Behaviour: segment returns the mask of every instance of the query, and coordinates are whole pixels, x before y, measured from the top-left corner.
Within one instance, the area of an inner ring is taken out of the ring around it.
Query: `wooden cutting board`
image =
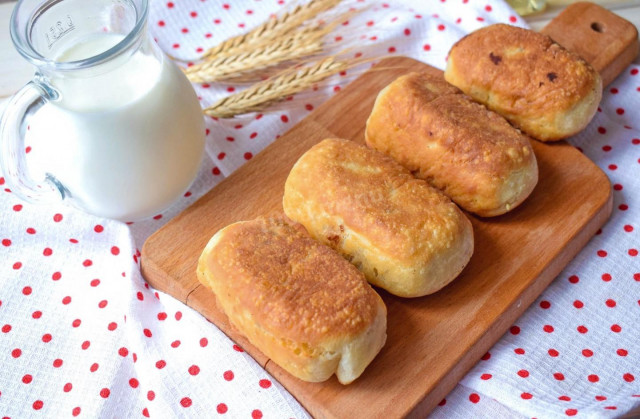
[[[314,144],[328,137],[340,137],[363,143],[365,122],[378,92],[397,77],[410,71],[425,71],[439,75],[441,71],[412,59],[396,57],[385,59],[319,108],[149,238],[142,249],[142,272],[147,281],[157,289],[168,293],[201,313],[241,346],[284,386],[314,417],[391,417],[424,415],[436,405],[524,311],[580,250],[609,217],[612,209],[611,187],[607,176],[578,150],[564,142],[553,144],[533,143],[539,166],[539,182],[531,196],[517,209],[503,216],[484,219],[471,216],[475,235],[475,252],[469,264],[456,280],[435,295],[415,299],[401,299],[378,289],[388,308],[388,337],[386,345],[360,378],[348,386],[341,386],[334,377],[323,383],[305,383],[289,375],[268,359],[230,326],[225,315],[216,308],[215,295],[198,283],[195,273],[198,256],[212,235],[226,225],[281,209],[284,182],[295,161]],[[619,66],[618,72],[627,66],[614,59],[606,62]],[[557,17],[575,22],[576,13]],[[589,17],[579,24],[590,26],[593,18]]]

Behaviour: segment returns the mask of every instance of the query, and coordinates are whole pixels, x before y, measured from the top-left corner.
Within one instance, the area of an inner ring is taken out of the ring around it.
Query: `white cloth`
[[[0,179],[0,417],[210,417],[218,414],[234,417],[306,417],[304,409],[245,353],[204,318],[167,295],[154,291],[144,282],[139,270],[139,250],[146,238],[301,119],[356,75],[351,73],[345,77],[337,76],[314,95],[305,94],[258,119],[255,114],[224,121],[207,120],[207,156],[189,193],[171,208],[155,217],[129,225],[88,215],[63,205],[44,207],[21,202]],[[564,416],[597,417],[619,415],[640,405],[640,266],[639,259],[640,133],[634,126],[638,118],[640,81],[636,62],[607,89],[599,112],[584,132],[569,140],[605,171],[614,185],[614,213],[609,221],[530,308],[432,413],[433,417],[560,417]],[[391,49],[443,69],[450,45],[465,34],[488,23],[503,22],[525,25],[504,2],[487,0],[407,0],[372,7],[341,30],[370,54],[381,56]],[[282,8],[280,1],[151,0],[149,28],[163,50],[177,57],[196,57],[200,50],[254,26]],[[195,86],[205,104],[243,86]]]

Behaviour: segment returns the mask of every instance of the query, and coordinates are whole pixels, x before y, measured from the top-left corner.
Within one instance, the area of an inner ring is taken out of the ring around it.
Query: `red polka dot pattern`
[[[473,394],[483,394],[513,409],[519,410],[526,416],[585,416],[608,417],[638,406],[638,391],[634,389],[640,360],[635,353],[638,349],[638,334],[631,330],[640,319],[640,275],[634,261],[639,251],[637,233],[638,203],[627,190],[638,191],[637,174],[640,158],[640,135],[634,128],[639,113],[629,103],[638,93],[628,87],[637,85],[638,69],[635,65],[605,93],[600,111],[585,131],[569,140],[606,172],[612,183],[614,210],[611,220],[597,233],[578,258],[571,263],[517,322],[506,330],[502,339],[491,351],[491,359],[476,366],[447,399],[461,404]],[[524,401],[536,403],[538,389],[544,389],[545,399],[557,398],[552,411],[522,408]],[[473,408],[455,409],[448,404],[438,409],[440,413],[463,411],[474,417]],[[512,388],[513,376],[527,382],[526,387]],[[634,353],[634,362],[628,359]]]
[[[41,416],[93,417],[117,405],[115,415],[124,417],[197,416],[201,411],[231,417],[305,417],[305,413],[279,383],[258,367],[244,351],[190,309],[146,284],[139,271],[140,249],[146,238],[243,164],[255,159],[261,150],[353,80],[361,71],[354,68],[316,86],[313,93],[295,95],[273,109],[228,120],[206,118],[206,156],[193,185],[174,206],[145,220],[123,223],[91,217],[64,206],[39,207],[19,201],[0,176],[0,278],[8,284],[0,295],[0,361],[4,367],[0,390],[0,406],[16,406],[10,417]],[[640,134],[637,130],[638,110],[629,103],[637,103],[639,68],[634,64],[605,91],[600,111],[584,132],[568,140],[601,168],[611,180],[614,205],[613,217],[514,325],[504,326],[505,335],[434,410],[434,416],[481,417],[506,407],[515,414],[543,417],[621,415],[640,401],[638,383],[640,359],[636,326],[640,318],[640,270],[635,267],[638,257],[638,184],[636,179],[640,162]],[[348,0],[357,7],[372,4],[371,9],[341,25],[329,39],[338,50],[351,50],[354,57],[370,58],[390,54],[403,54],[443,69],[449,47],[465,33],[497,21],[520,25],[524,22],[501,2],[456,0],[389,2],[373,5],[370,0]],[[160,0],[150,2],[150,32],[162,49],[179,58],[194,59],[209,47],[260,23],[291,1],[262,1]],[[194,85],[203,106],[245,88],[244,84],[210,83]]]

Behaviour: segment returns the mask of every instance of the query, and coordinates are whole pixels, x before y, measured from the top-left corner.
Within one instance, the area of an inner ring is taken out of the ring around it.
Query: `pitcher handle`
[[[50,175],[38,182],[31,177],[27,166],[25,149],[26,117],[32,114],[49,101],[57,97],[57,93],[36,75],[35,79],[28,83],[12,97],[7,104],[0,120],[0,168],[11,191],[24,200],[33,203],[51,203],[59,201],[65,197],[64,188]]]

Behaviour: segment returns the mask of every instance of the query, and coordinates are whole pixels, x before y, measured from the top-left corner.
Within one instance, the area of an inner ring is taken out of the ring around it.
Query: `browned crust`
[[[448,234],[442,238],[446,241],[452,241],[459,228],[453,221],[459,220],[458,210],[451,201],[419,180],[413,178],[411,174],[390,158],[348,140],[328,139],[311,148],[299,162],[300,166],[288,179],[289,185],[298,190],[304,189],[309,201],[319,204],[316,210],[340,215],[348,227],[380,241],[377,246],[396,259],[405,260],[412,258],[416,250],[414,246],[429,243],[434,230],[446,230]],[[326,235],[326,240],[332,242],[332,235]],[[312,177],[315,185],[311,187]],[[341,236],[337,230],[335,236]]]
[[[303,224],[315,238],[337,249],[361,268],[371,283],[380,286],[397,295],[412,297],[424,295],[437,291],[457,276],[469,260],[473,247],[473,236],[470,222],[448,198],[422,180],[414,178],[408,171],[388,156],[348,140],[326,139],[313,147],[302,156],[291,171],[286,183],[283,204],[286,215]]]
[[[373,291],[359,271],[331,249],[317,242],[297,228],[282,219],[265,218],[234,224],[226,228],[215,245],[215,251],[205,252],[201,263],[207,271],[207,277],[214,281],[214,289],[219,299],[225,299],[252,316],[258,329],[264,330],[283,341],[290,341],[301,347],[307,345],[309,350],[325,342],[359,334],[370,325],[378,311],[380,297]],[[234,314],[226,313],[232,318]]]
[[[366,140],[368,145],[392,157],[420,178],[425,179],[467,210],[485,216],[501,214],[515,207],[527,197],[537,182],[537,164],[528,138],[510,125],[504,118],[474,102],[440,77],[422,73],[411,73],[397,79],[380,93],[367,123]],[[508,190],[514,173],[525,172],[524,181],[514,186],[520,190]]]
[[[541,140],[554,140],[567,137],[582,129],[592,118],[601,96],[602,85],[599,74],[585,61],[576,54],[567,50],[545,35],[529,30],[504,24],[496,24],[478,30],[459,40],[450,50],[445,78],[475,99],[502,115],[524,131]],[[579,114],[578,121],[565,127],[565,122],[557,119],[568,113],[570,119],[575,118],[574,112]],[[590,102],[587,106],[581,102],[586,99]]]

